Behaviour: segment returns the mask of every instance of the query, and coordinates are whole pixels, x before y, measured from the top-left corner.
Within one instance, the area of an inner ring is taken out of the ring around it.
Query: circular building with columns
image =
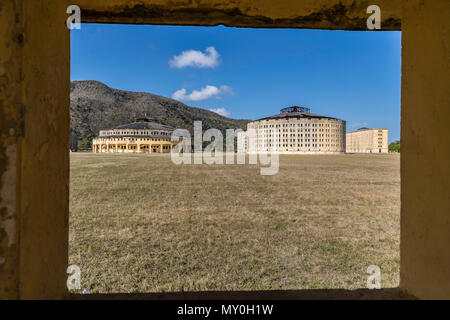
[[[251,122],[247,126],[247,131],[238,135],[238,148],[250,153],[278,151],[280,153],[304,153],[317,154],[344,153],[346,145],[345,141],[346,137],[346,121],[335,118],[311,113],[309,108],[297,106],[292,106],[280,110],[279,114],[264,118]],[[278,134],[278,140],[274,139]]]
[[[95,153],[115,153],[119,152],[138,153],[170,153],[174,144],[171,140],[171,135],[174,130],[174,128],[151,121],[149,118],[140,118],[135,122],[123,125],[107,130],[100,130],[98,138],[93,139],[92,144],[92,151]]]

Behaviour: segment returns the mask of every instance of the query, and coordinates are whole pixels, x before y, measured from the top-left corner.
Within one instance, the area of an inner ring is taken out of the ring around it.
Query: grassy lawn
[[[281,155],[279,173],[273,176],[261,176],[257,165],[173,165],[169,155],[145,155],[72,153],[71,158],[69,263],[81,267],[82,287],[92,293],[218,290],[248,290],[338,288],[362,288],[366,286],[366,268],[373,263],[382,269],[382,287],[396,287],[399,281],[400,177],[398,155],[337,155],[333,156]]]

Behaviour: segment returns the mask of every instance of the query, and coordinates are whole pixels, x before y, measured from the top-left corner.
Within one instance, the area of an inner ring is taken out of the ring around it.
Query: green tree
[[[398,141],[395,141],[390,144],[389,144],[388,148],[389,152],[400,152],[400,140],[396,140]]]

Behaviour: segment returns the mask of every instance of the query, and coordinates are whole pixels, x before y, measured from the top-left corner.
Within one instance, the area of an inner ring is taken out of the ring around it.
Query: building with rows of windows
[[[147,118],[140,118],[135,122],[123,125],[107,130],[100,130],[98,138],[93,139],[92,144],[92,150],[94,153],[105,152],[160,153],[167,153],[171,151],[174,144],[171,140],[171,135],[174,130],[172,127],[154,122]]]
[[[346,152],[351,153],[388,153],[388,129],[384,128],[361,128],[353,132],[347,132],[346,137]]]
[[[256,152],[267,152],[276,151],[280,153],[309,153],[313,154],[318,153],[344,153],[346,145],[345,141],[346,135],[346,121],[338,119],[310,113],[310,109],[305,107],[293,106],[281,110],[280,114],[260,119],[252,122],[247,125],[247,131],[238,134],[238,151],[251,153]]]

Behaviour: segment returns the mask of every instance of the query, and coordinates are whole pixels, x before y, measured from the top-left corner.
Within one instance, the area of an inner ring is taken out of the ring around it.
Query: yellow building
[[[279,114],[254,121],[247,125],[247,131],[238,134],[238,150],[241,152],[245,151],[250,153],[276,151],[280,153],[321,154],[345,153],[345,142],[346,122],[343,120],[311,113],[309,108],[293,106],[281,109]],[[275,147],[272,143],[276,143]]]
[[[123,125],[107,130],[100,130],[98,138],[93,139],[92,144],[92,151],[95,153],[109,152],[148,153],[167,153],[171,151],[173,146],[175,143],[171,141],[171,135],[174,130],[172,127],[154,122],[147,118],[140,118],[135,122]]]
[[[351,153],[388,153],[388,129],[384,128],[383,129],[379,128],[361,128],[356,131],[346,133],[346,152]]]

